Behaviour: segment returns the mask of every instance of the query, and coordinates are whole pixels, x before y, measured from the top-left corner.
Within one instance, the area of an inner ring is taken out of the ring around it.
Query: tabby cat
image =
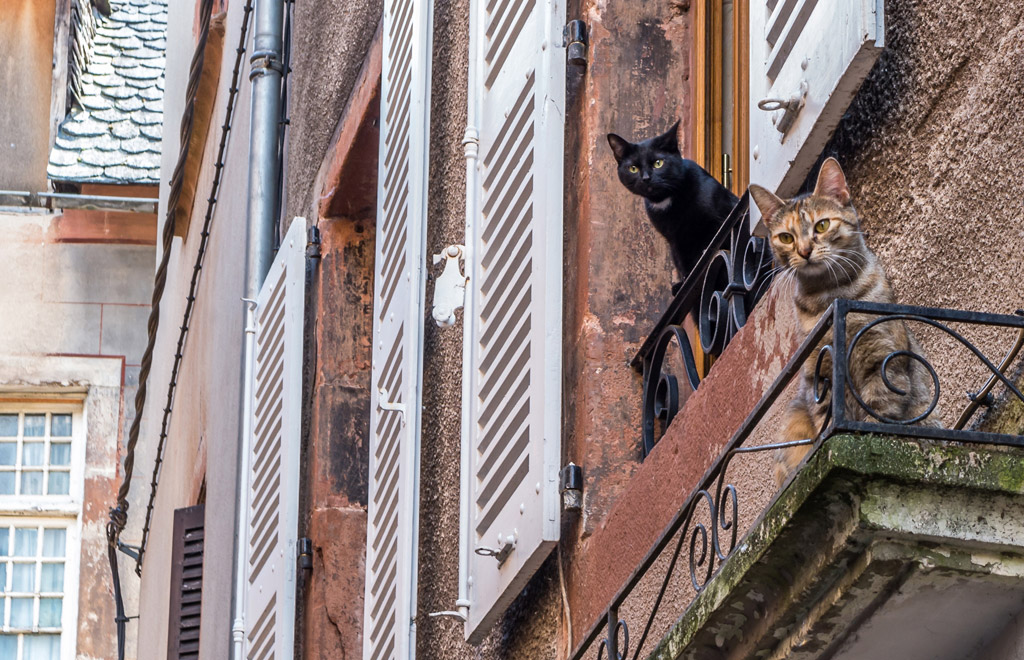
[[[750,185],[750,194],[760,210],[769,233],[771,246],[778,266],[794,283],[792,298],[802,330],[809,333],[835,298],[888,303],[895,301],[881,263],[865,243],[843,171],[837,161],[830,157],[822,164],[813,194],[784,201],[761,186]],[[931,401],[931,376],[918,361],[905,357],[891,358],[885,370],[891,384],[905,393],[901,395],[886,386],[881,375],[882,361],[895,351],[909,351],[924,357],[921,347],[902,320],[877,324],[862,337],[851,356],[849,366],[852,385],[867,405],[878,414],[891,419],[908,420],[924,412]],[[824,425],[828,402],[815,404],[813,379],[819,348],[832,342],[830,330],[805,363],[798,391],[784,414],[781,442],[815,438]],[[777,450],[775,479],[780,486],[810,450],[809,444]],[[847,318],[847,346],[856,332],[875,317],[851,314]],[[848,391],[845,404],[848,419],[866,420],[869,416]],[[919,424],[937,425],[938,411],[934,411]],[[823,359],[824,374],[831,374],[831,359]]]
[[[633,193],[642,197],[648,217],[657,231],[668,241],[674,264],[682,281],[686,278],[737,202],[737,197],[696,163],[681,156],[677,137],[678,121],[665,133],[638,143],[632,143],[613,133],[608,134],[607,138],[618,164],[618,177],[625,187]]]

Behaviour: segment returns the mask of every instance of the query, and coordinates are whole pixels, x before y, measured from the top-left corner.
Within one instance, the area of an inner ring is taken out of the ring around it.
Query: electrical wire
[[[140,364],[139,385],[135,399],[135,416],[130,427],[126,446],[123,481],[118,491],[115,505],[110,511],[107,527],[108,553],[113,583],[119,660],[124,660],[126,623],[130,617],[125,616],[116,551],[119,549],[136,558],[136,573],[140,576],[170,417],[179,370],[200,274],[210,233],[211,223],[224,166],[224,156],[238,89],[238,77],[245,48],[249,19],[252,9],[252,0],[246,2],[228,101],[225,122],[222,128],[213,184],[207,207],[197,259],[194,267],[173,365],[162,423],[142,540],[137,553],[121,543],[120,536],[126,526],[129,506],[128,497],[135,466],[135,455],[148,394],[148,383],[160,319],[160,307],[166,284],[168,265],[176,227],[178,202],[183,188],[186,162],[193,129],[195,108],[212,14],[213,0],[202,0],[199,11],[200,31],[191,63],[179,133],[179,154],[170,181],[166,215],[162,235],[162,255],[155,275],[151,310],[148,321],[148,341]]]

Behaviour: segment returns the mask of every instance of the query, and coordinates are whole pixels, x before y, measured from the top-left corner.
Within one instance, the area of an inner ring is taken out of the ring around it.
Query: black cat
[[[644,197],[647,214],[655,229],[665,237],[669,244],[674,263],[682,280],[686,278],[739,199],[696,163],[681,156],[678,146],[677,134],[678,120],[668,132],[638,143],[631,143],[616,134],[608,134],[607,138],[618,164],[618,177],[625,187],[635,194]]]

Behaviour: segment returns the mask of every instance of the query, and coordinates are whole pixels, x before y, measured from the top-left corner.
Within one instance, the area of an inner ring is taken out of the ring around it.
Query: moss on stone
[[[797,528],[808,527],[808,521],[851,519],[851,524],[872,526],[894,513],[885,508],[885,484],[898,485],[903,502],[911,508],[931,506],[937,491],[986,492],[997,498],[1024,494],[1024,447],[973,445],[891,436],[842,434],[828,439],[810,458],[797,475],[760,516],[703,591],[699,593],[674,626],[647,657],[651,660],[674,660],[699,638],[714,634],[716,645],[726,644],[749,619],[743,612],[732,612],[724,621],[720,610],[732,598],[754,596],[760,586],[749,583],[748,573],[758,564],[758,580],[769,590],[790,580],[785,574],[772,577],[772,568],[761,561],[771,549],[773,556],[785,555],[807,540]],[[840,537],[852,538],[853,529],[836,522]],[[820,522],[818,529],[810,533],[820,535],[829,525]],[[920,557],[924,561],[938,561],[926,552]],[[852,546],[846,550],[851,555],[859,550]],[[832,556],[843,555],[837,549]]]

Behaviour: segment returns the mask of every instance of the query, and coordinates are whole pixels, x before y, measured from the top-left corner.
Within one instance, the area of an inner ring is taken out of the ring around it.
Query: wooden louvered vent
[[[884,0],[841,0],[834,2],[819,0],[750,0],[750,180],[787,196],[797,192],[884,47]]]
[[[469,535],[470,608],[467,635],[476,642],[539,566],[559,536],[557,478],[560,448],[563,155],[565,58],[560,39],[565,13],[564,0],[517,0],[498,2],[478,0],[471,4],[471,66],[469,94],[474,96],[479,133],[479,159],[469,179],[472,227],[467,243],[470,266],[466,330],[471,351],[465,358],[464,378],[470,382],[468,442],[471,446],[471,520],[463,520],[463,533]]]
[[[410,636],[415,607],[416,570],[417,480],[419,450],[422,330],[424,315],[424,268],[429,120],[430,22],[432,3],[427,0],[385,0],[384,9],[381,116],[375,268],[368,518],[363,653],[364,660],[410,659],[415,655]]]
[[[251,437],[248,450],[249,482],[247,509],[247,577],[245,611],[247,659],[291,658],[293,649],[295,606],[295,586],[299,469],[304,288],[305,276],[305,220],[296,218],[284,239],[257,299]]]
[[[196,660],[199,656],[200,615],[203,579],[204,523],[204,504],[175,510],[173,520],[173,541],[171,563],[171,598],[169,610],[168,647],[168,657],[177,660]]]

